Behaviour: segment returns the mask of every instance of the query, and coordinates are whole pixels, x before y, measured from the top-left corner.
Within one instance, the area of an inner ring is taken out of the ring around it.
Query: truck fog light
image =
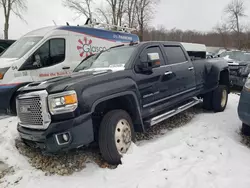
[[[63,134],[63,138],[65,142],[68,142],[69,138],[68,132],[67,134]]]
[[[67,133],[63,133],[57,134],[55,135],[56,141],[58,145],[63,145],[68,144],[71,140],[71,136],[69,132],[65,132]]]

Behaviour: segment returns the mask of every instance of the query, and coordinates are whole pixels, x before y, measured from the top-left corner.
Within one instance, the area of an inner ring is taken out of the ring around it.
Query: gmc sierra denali
[[[204,108],[218,112],[222,111],[226,108],[230,84],[229,79],[229,72],[227,62],[222,59],[215,59],[191,61],[187,53],[181,44],[176,42],[143,42],[141,43],[114,47],[94,55],[89,56],[75,69],[75,73],[70,76],[59,77],[40,82],[32,83],[19,89],[17,99],[18,130],[23,141],[31,146],[40,148],[43,152],[56,153],[88,145],[95,142],[99,144],[100,151],[104,159],[111,164],[121,164],[121,157],[126,153],[134,139],[134,132],[147,131],[148,127],[155,125],[203,101]]]

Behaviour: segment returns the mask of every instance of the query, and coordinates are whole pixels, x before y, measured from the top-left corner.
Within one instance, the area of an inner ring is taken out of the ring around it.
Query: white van
[[[135,42],[139,42],[138,36],[130,33],[99,29],[87,26],[56,26],[52,27],[48,27],[39,29],[31,32],[25,35],[18,40],[0,56],[0,111],[10,110],[15,111],[15,103],[14,105],[15,92],[21,87],[31,82],[38,81],[59,76],[70,75],[77,65],[85,58],[90,55],[120,44]]]

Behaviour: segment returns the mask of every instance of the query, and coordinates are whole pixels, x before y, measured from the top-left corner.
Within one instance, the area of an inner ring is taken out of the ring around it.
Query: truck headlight
[[[48,96],[48,101],[49,109],[52,115],[53,114],[59,114],[71,112],[75,111],[78,105],[77,95],[75,91],[67,91],[65,92],[60,93],[56,94],[53,94]]]
[[[2,80],[5,74],[9,69],[11,67],[7,67],[5,68],[0,68],[0,80]]]

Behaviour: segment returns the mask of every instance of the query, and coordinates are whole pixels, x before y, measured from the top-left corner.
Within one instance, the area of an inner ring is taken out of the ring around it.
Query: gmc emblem
[[[21,106],[20,109],[21,114],[22,113],[26,113],[30,112],[30,106]]]

